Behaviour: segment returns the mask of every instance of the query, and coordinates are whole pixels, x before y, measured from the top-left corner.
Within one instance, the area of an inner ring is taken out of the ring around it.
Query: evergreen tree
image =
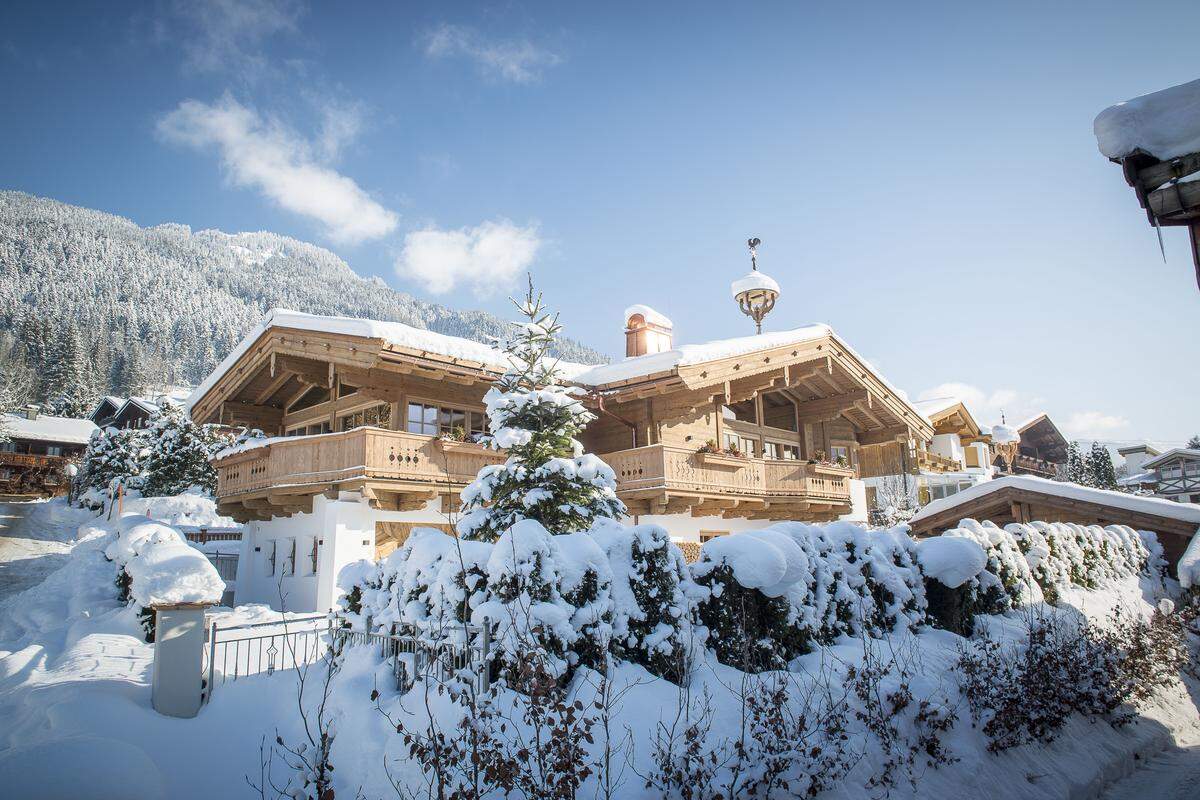
[[[1068,447],[1065,480],[1069,482],[1086,486],[1091,485],[1090,478],[1085,467],[1084,459],[1081,454],[1078,442],[1072,441]]]
[[[90,366],[88,355],[77,325],[70,320],[63,328],[52,368],[48,373],[47,392],[50,413],[61,416],[82,418],[86,416],[94,405],[98,395]]]
[[[520,519],[535,519],[554,535],[589,529],[597,518],[615,518],[625,511],[615,492],[615,473],[594,454],[585,454],[576,437],[594,416],[576,399],[581,390],[559,386],[558,363],[548,355],[562,326],[543,307],[541,294],[535,296],[531,279],[525,300],[513,302],[528,322],[519,325],[504,344],[510,367],[485,396],[490,432],[483,442],[496,449],[507,449],[509,457],[505,464],[485,466],[462,492],[464,516],[456,526],[463,538],[494,541]]]
[[[106,490],[116,483],[135,489],[141,489],[143,470],[148,454],[147,446],[148,432],[143,429],[119,429],[111,427],[94,433],[83,456],[77,481],[80,489],[92,489]]]
[[[1191,437],[1186,444],[1187,448],[1194,449],[1200,449],[1200,433]]]
[[[1086,468],[1091,477],[1091,486],[1102,489],[1117,490],[1119,487],[1117,483],[1114,465],[1110,454],[1107,448],[1098,442],[1094,442],[1088,456]]]
[[[165,400],[149,421],[146,445],[148,450],[143,471],[145,475],[143,493],[147,496],[161,496],[178,494],[197,486],[210,495],[216,491],[216,473],[209,461],[218,451],[232,444],[234,437],[220,432],[216,425],[199,425],[193,422],[179,405]]]

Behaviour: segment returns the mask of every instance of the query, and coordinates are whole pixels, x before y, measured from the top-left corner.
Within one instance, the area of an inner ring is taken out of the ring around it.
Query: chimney
[[[39,406],[35,404],[29,404],[22,409],[25,419],[30,420],[37,420],[39,413]]]
[[[673,324],[671,320],[647,306],[638,304],[625,309],[626,358],[671,350],[673,345]]]

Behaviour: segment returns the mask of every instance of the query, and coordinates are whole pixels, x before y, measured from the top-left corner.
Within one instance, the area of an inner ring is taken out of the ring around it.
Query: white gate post
[[[205,610],[211,604],[179,604],[154,607],[156,628],[155,632],[152,699],[154,709],[164,715],[188,718],[196,716],[201,705],[203,686],[203,654],[205,643]]]

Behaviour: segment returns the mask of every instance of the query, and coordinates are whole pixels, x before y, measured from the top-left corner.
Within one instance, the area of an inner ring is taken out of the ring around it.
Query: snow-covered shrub
[[[791,538],[780,532],[764,530],[717,537],[705,543],[699,561],[691,565],[691,573],[697,585],[707,590],[697,608],[698,620],[708,628],[710,644],[721,662],[749,672],[784,668],[793,657],[810,650],[809,633],[799,625],[798,603],[792,591],[806,589],[807,558]]]
[[[694,634],[692,628],[696,589],[692,583],[682,553],[672,542],[664,529],[654,525],[625,526],[614,522],[600,521],[590,534],[605,553],[612,576],[613,634],[611,647],[615,657],[642,665],[653,674],[678,683],[684,680],[688,670]]]
[[[582,389],[561,386],[557,362],[547,357],[562,326],[543,309],[540,295],[535,297],[531,285],[525,300],[515,305],[529,321],[519,326],[504,347],[510,366],[485,396],[490,433],[481,440],[484,445],[509,452],[505,464],[485,466],[461,494],[464,512],[456,527],[463,538],[494,541],[524,518],[537,521],[554,534],[588,530],[597,519],[619,517],[625,507],[617,497],[615,473],[595,455],[585,454],[577,437],[594,417],[579,400]]]
[[[974,627],[974,616],[979,612],[980,584],[979,577],[988,565],[988,557],[983,547],[971,538],[944,535],[921,540],[918,544],[918,560],[925,578],[926,598],[930,620],[938,627],[966,636],[972,635]]]
[[[197,486],[211,495],[216,489],[216,471],[209,461],[215,454],[232,443],[234,437],[222,432],[217,425],[198,425],[192,421],[182,407],[166,400],[151,417],[146,431],[148,452],[144,465],[143,493],[147,495],[175,495]]]
[[[190,546],[179,530],[144,516],[134,514],[121,517],[116,526],[117,535],[105,550],[105,556],[117,565],[117,583],[120,599],[136,607],[146,633],[147,641],[153,641],[153,606],[186,603],[219,603],[225,590],[225,584],[210,561],[197,549]]]
[[[989,520],[981,523],[971,519],[964,519],[958,528],[945,532],[947,536],[970,538],[981,546],[987,557],[985,568],[988,578],[986,582],[982,580],[980,588],[982,595],[979,605],[982,613],[1002,613],[1012,608],[1027,605],[1041,600],[1041,594],[1028,563],[1015,537]]]
[[[1105,527],[1072,523],[1011,523],[1004,529],[1013,535],[1028,564],[1031,575],[1042,591],[1046,602],[1055,603],[1062,590],[1071,584],[1087,588],[1097,588],[1113,580],[1140,574],[1150,576],[1159,575],[1161,557],[1154,554],[1145,542],[1149,532],[1137,533],[1127,526],[1113,525]]]
[[[749,664],[756,669],[776,667],[811,649],[815,643],[831,641],[839,635],[879,635],[926,622],[925,588],[916,559],[916,544],[907,534],[907,528],[870,531],[852,523],[837,522],[824,525],[781,523],[766,529],[719,537],[704,544],[700,560],[690,566],[696,583],[709,590],[697,609],[700,621],[710,629],[710,642],[722,660],[733,665]]]

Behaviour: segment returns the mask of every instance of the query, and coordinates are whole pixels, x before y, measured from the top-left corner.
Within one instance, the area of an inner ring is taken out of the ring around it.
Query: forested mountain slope
[[[0,191],[0,355],[13,370],[23,363],[29,366],[35,400],[46,400],[62,394],[136,393],[156,384],[198,383],[270,307],[285,307],[312,313],[355,316],[394,321],[483,341],[501,332],[505,323],[493,315],[474,311],[458,311],[390,289],[382,280],[362,278],[330,250],[267,232],[228,234],[213,230],[194,232],[186,225],[166,224],[146,229],[118,216],[17,192]],[[596,351],[566,340],[557,354],[569,360],[596,363],[604,360]]]

